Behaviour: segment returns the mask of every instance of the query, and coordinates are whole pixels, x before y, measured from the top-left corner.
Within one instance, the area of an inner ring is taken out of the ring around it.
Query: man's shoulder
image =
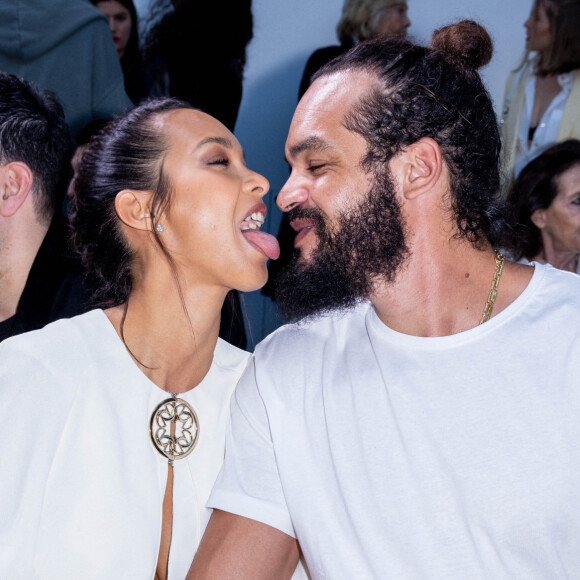
[[[73,369],[83,354],[92,352],[94,342],[99,340],[102,335],[103,312],[99,310],[94,310],[70,319],[62,319],[51,323],[41,329],[23,333],[7,339],[0,344],[0,359],[4,368],[25,365],[29,368],[37,366],[47,369],[52,366],[62,369],[66,368]]]
[[[536,270],[541,277],[541,283],[539,289],[540,294],[547,304],[554,303],[561,304],[566,297],[566,306],[580,308],[580,275],[558,269],[548,264],[542,264],[534,263]]]
[[[348,341],[359,340],[361,333],[365,333],[365,324],[367,312],[372,306],[367,302],[361,302],[360,304],[348,309],[333,311],[282,326],[267,337],[256,347],[255,355],[257,359],[281,356],[283,357],[300,355],[302,353],[311,356],[318,351],[326,350],[333,345],[340,345]]]

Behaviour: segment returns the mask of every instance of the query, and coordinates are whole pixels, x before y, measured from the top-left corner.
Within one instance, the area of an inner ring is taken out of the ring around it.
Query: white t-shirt
[[[141,580],[154,578],[161,537],[162,507],[169,464],[154,448],[149,437],[149,417],[160,402],[170,397],[139,370],[103,311],[97,310],[71,319],[58,321],[41,330],[5,340],[0,346],[0,420],[2,445],[0,453],[0,579],[106,579]],[[184,579],[212,511],[204,507],[223,460],[226,426],[230,397],[250,355],[219,339],[209,373],[195,389],[180,395],[194,408],[200,421],[199,441],[190,456],[174,461],[173,530],[169,567],[169,579]]]
[[[331,315],[307,324],[284,326],[259,345],[252,361],[234,394],[225,463],[207,505],[264,522],[298,538],[313,579],[483,580],[580,578],[580,277],[538,264],[527,288],[511,305],[483,325],[452,336],[423,338],[398,333],[385,326],[368,303],[348,313]]]

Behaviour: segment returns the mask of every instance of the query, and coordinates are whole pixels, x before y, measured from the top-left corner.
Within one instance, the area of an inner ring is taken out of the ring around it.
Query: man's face
[[[339,73],[318,79],[306,93],[298,105],[291,124],[286,144],[286,157],[292,170],[289,178],[277,197],[277,204],[283,212],[298,206],[302,209],[316,208],[320,210],[330,231],[335,229],[338,215],[354,208],[370,187],[372,178],[363,170],[360,163],[367,149],[367,141],[360,135],[349,131],[344,125],[345,116],[352,107],[372,86],[372,78],[367,74]],[[317,232],[308,219],[297,219],[292,224],[297,233],[294,247],[300,250],[302,258],[306,260],[317,243]]]
[[[373,78],[364,73],[341,72],[316,80],[299,104],[292,122],[286,146],[286,155],[292,169],[290,177],[278,196],[277,203],[282,210],[288,212],[291,225],[297,231],[294,259],[277,281],[276,299],[283,313],[289,318],[296,319],[319,312],[350,306],[361,298],[370,298],[375,284],[379,280],[391,281],[407,253],[400,210],[395,187],[390,178],[387,165],[368,172],[362,165],[368,146],[364,137],[345,128],[345,116],[373,86]]]

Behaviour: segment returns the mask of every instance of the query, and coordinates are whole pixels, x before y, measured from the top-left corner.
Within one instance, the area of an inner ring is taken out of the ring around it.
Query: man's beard
[[[400,206],[396,198],[393,185],[389,175],[384,175],[380,181],[376,179],[363,201],[358,206],[339,215],[334,233],[329,232],[324,215],[318,208],[296,209],[288,212],[288,219],[307,218],[313,221],[313,229],[318,238],[318,244],[307,260],[300,261],[300,250],[295,250],[292,259],[276,280],[274,298],[283,316],[288,320],[296,320],[337,310],[350,308],[362,299],[370,298],[378,283],[391,283],[408,254]]]

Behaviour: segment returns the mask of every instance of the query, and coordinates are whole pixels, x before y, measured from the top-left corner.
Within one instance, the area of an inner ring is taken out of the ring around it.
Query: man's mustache
[[[314,225],[315,229],[324,229],[325,225],[325,218],[323,212],[318,208],[302,208],[298,207],[288,211],[285,215],[286,219],[289,223],[297,219],[305,219],[312,220]]]

